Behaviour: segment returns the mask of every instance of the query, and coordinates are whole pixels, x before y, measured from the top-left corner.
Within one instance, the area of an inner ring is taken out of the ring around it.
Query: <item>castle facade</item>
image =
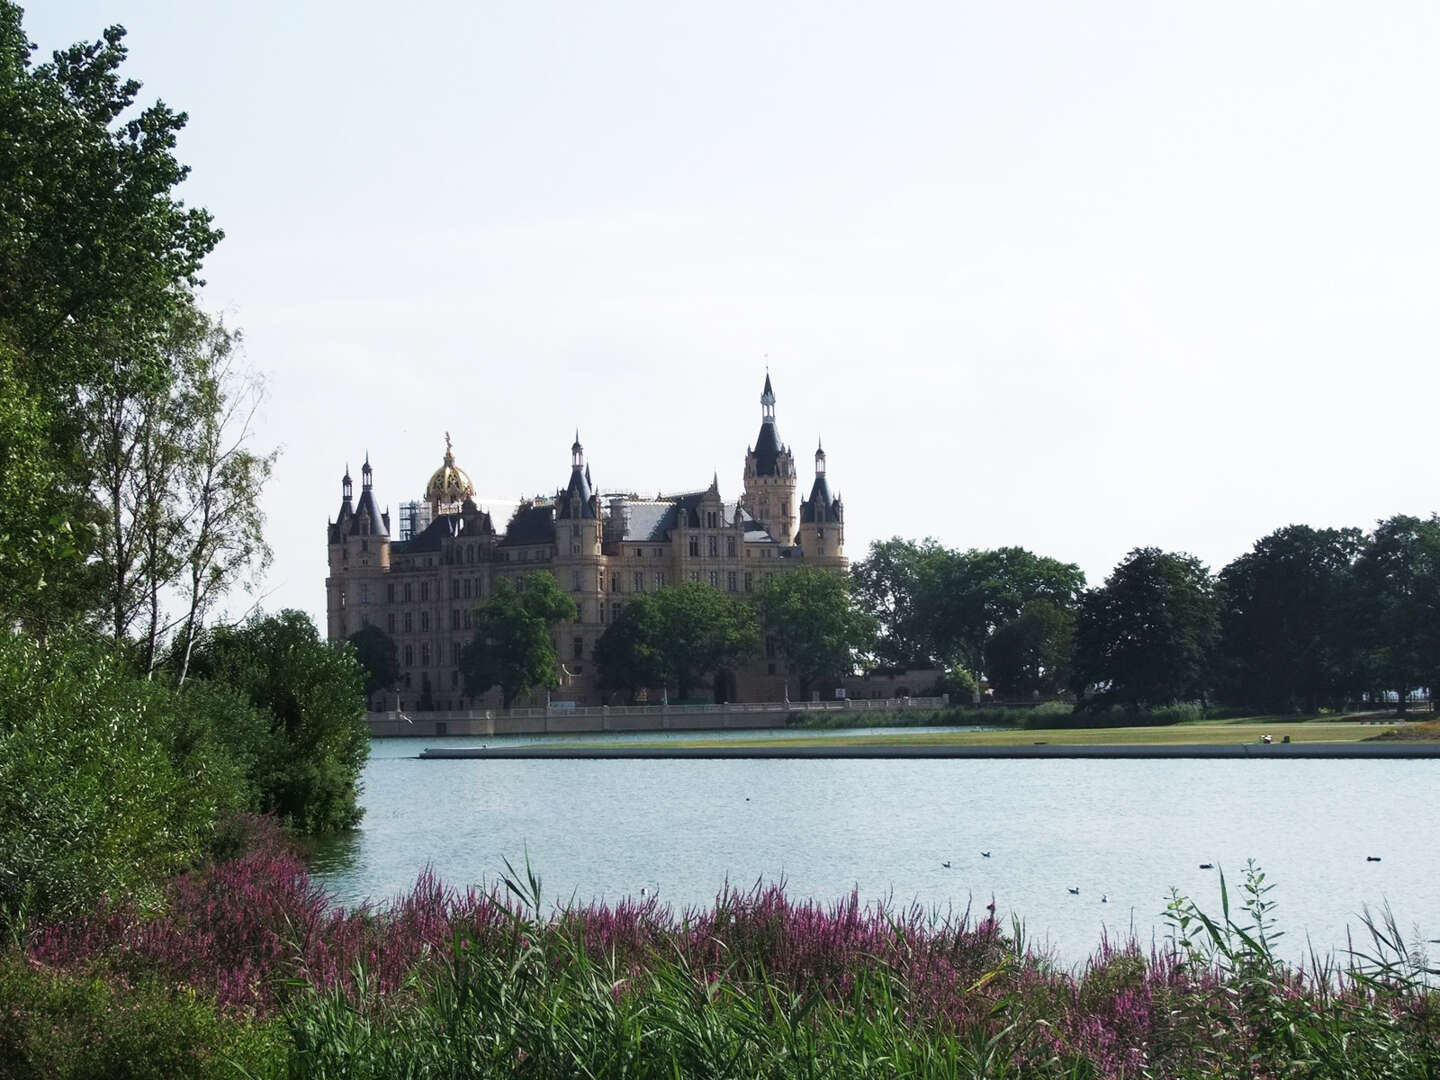
[[[780,439],[775,418],[775,396],[768,373],[761,398],[762,422],[755,444],[746,451],[741,498],[727,503],[715,477],[705,489],[647,499],[632,493],[601,493],[595,485],[576,432],[568,481],[552,498],[522,501],[502,532],[476,503],[471,477],[457,465],[448,433],[443,463],[426,484],[423,504],[411,504],[403,539],[392,539],[390,513],[379,511],[367,452],[358,500],[347,467],[338,517],[328,525],[327,635],[341,640],[370,624],[384,630],[397,645],[400,675],[397,691],[376,693],[370,708],[412,710],[488,707],[498,702],[498,690],[481,699],[466,698],[458,660],[473,635],[472,612],[488,598],[497,580],[547,569],[576,602],[579,618],[557,628],[555,646],[561,665],[561,687],[552,697],[582,704],[603,704],[593,660],[595,642],[636,593],[690,581],[742,596],[757,591],[769,577],[803,565],[845,570],[843,503],[830,490],[823,449],[817,448],[810,496],[795,506],[799,479],[791,450]],[[729,700],[781,700],[788,690],[783,661],[768,644],[762,660],[732,674],[716,690]]]

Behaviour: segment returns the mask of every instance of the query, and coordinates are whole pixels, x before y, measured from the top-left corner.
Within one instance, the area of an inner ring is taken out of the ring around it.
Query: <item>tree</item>
[[[1094,705],[1118,704],[1133,708],[1152,707],[1188,700],[1204,700],[1208,689],[1212,654],[1219,630],[1212,578],[1204,566],[1192,556],[1145,548],[1132,550],[1100,587],[1087,593],[1081,601],[1075,634],[1074,685],[1082,700]]]
[[[598,684],[602,690],[625,693],[628,701],[633,702],[642,689],[668,684],[669,674],[661,652],[664,633],[658,604],[653,593],[643,593],[636,596],[610,624],[597,640],[594,655],[598,670]]]
[[[181,417],[190,421],[188,438],[174,441],[183,451],[176,486],[178,542],[174,550],[182,569],[181,662],[178,681],[186,679],[190,653],[205,618],[221,595],[249,572],[261,573],[270,560],[270,550],[263,537],[263,516],[259,508],[259,494],[272,469],[277,453],[258,454],[249,447],[252,421],[263,397],[263,384],[235,366],[233,352],[237,339],[220,322],[202,318],[184,366],[185,378],[180,382]]]
[[[1357,675],[1350,616],[1354,593],[1354,563],[1365,539],[1359,529],[1320,529],[1293,524],[1258,540],[1252,549],[1226,566],[1218,577],[1221,634],[1218,676],[1222,696],[1233,702],[1278,711],[1301,709],[1313,712],[1324,703],[1340,702],[1355,685]]]
[[[348,637],[354,649],[356,658],[362,669],[364,681],[364,693],[367,700],[377,691],[390,689],[395,686],[399,675],[398,649],[393,639],[377,626],[367,625]]]
[[[558,661],[553,642],[555,624],[578,617],[578,610],[573,600],[561,591],[552,574],[542,571],[524,576],[518,583],[500,578],[486,603],[477,609],[474,637],[462,652],[460,664],[467,696],[477,696],[499,685],[504,708],[509,709],[518,695],[537,687],[558,687]]]
[[[596,656],[603,686],[635,693],[640,687],[674,683],[678,698],[687,698],[695,686],[755,655],[759,652],[759,634],[754,609],[708,585],[692,582],[637,595],[597,643]]]
[[[1360,553],[1354,569],[1357,586],[1355,611],[1364,668],[1373,688],[1397,691],[1400,711],[1405,711],[1409,691],[1419,687],[1440,685],[1440,517],[1433,515],[1427,520],[1404,514],[1380,522]]]
[[[0,339],[0,624],[23,626],[42,636],[92,607],[99,592],[98,567],[87,563],[87,556],[95,547],[99,519],[91,502],[73,485],[56,448],[57,430],[56,416],[23,378],[18,352]]]
[[[851,596],[849,578],[820,568],[804,567],[778,575],[768,581],[758,596],[757,604],[762,629],[798,676],[800,694],[805,697],[821,679],[839,680],[854,671],[858,654],[873,643],[876,620],[858,607]]]
[[[305,613],[287,610],[273,616],[256,615],[240,626],[212,628],[193,649],[191,666],[194,677],[238,689],[269,718],[269,732],[253,766],[260,811],[273,812],[295,828],[316,833],[346,829],[358,823],[363,812],[358,804],[359,779],[369,753],[369,733],[364,721],[363,673],[349,642],[334,644],[324,641]]]
[[[923,583],[934,578],[929,564],[949,554],[932,539],[917,542],[894,537],[888,540],[872,542],[867,557],[851,566],[852,590],[858,604],[876,619],[878,628],[874,649],[876,659],[882,664],[899,667],[926,666],[935,662],[936,652],[934,637],[921,613]]]
[[[1068,685],[1070,661],[1074,645],[1074,614],[1050,599],[1038,598],[1028,602],[1017,617],[997,628],[986,643],[985,670],[991,686],[1003,694],[1056,694]]]
[[[27,502],[6,505],[0,536],[40,539],[20,551],[15,543],[0,544],[0,579],[7,583],[6,607],[29,624],[49,625],[63,611],[83,615],[101,605],[91,579],[93,553],[104,550],[118,587],[106,591],[107,622],[128,627],[137,603],[131,577],[138,557],[128,543],[101,545],[93,527],[115,512],[118,495],[115,466],[128,467],[136,453],[126,404],[163,388],[167,380],[163,349],[177,319],[185,319],[201,262],[222,236],[203,209],[188,208],[172,194],[189,171],[172,154],[185,117],[158,103],[122,120],[137,98],[139,83],[121,77],[124,29],[110,27],[101,40],[57,52],[50,63],[32,66],[18,6],[0,0],[0,351],[5,352],[6,389],[21,391],[26,434],[4,454],[28,478],[44,477],[43,495],[31,488]]]
[[[196,687],[182,692],[163,682],[147,680],[107,644],[85,633],[56,631],[43,640],[0,627],[0,928],[17,916],[16,930],[28,919],[35,925],[82,912],[104,897],[137,896],[144,904],[157,901],[160,881],[193,865],[208,847],[220,816],[258,807],[249,775],[266,731],[263,717],[236,693],[225,688]]]
[[[163,636],[178,625],[181,636],[179,682],[187,676],[189,649],[214,602],[250,570],[261,571],[269,559],[258,499],[275,457],[258,455],[248,447],[251,421],[263,395],[263,386],[238,367],[237,336],[193,306],[178,312],[162,350],[164,369],[149,369],[135,386],[118,378],[97,392],[90,455],[96,463],[105,512],[101,518],[98,565],[103,569],[110,633],[117,644],[137,635],[147,673],[158,663]]]
[[[1045,599],[1061,610],[1073,610],[1086,582],[1078,566],[1036,555],[1023,548],[1009,547],[990,550],[947,551],[926,561],[918,592],[917,614],[930,633],[934,658],[948,665],[960,664],[976,672],[984,670],[986,643],[997,628],[1018,618],[1028,602]]]

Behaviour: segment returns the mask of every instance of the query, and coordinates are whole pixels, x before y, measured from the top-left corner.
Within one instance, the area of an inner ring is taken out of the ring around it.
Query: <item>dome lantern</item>
[[[433,473],[425,489],[425,497],[431,508],[432,518],[444,514],[461,512],[464,502],[474,498],[475,490],[468,474],[456,465],[450,434],[445,432],[446,449],[442,466]]]

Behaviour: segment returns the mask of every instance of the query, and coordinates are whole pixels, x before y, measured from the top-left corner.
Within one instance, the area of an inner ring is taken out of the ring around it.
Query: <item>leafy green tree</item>
[[[895,537],[888,540],[872,542],[866,558],[851,565],[852,590],[858,604],[877,620],[878,630],[874,646],[875,657],[882,664],[900,667],[925,666],[934,663],[937,652],[934,636],[922,613],[922,594],[925,582],[933,580],[932,564],[950,554],[931,539],[918,542]]]
[[[596,658],[601,670],[602,686],[633,693],[642,687],[674,683],[678,697],[685,698],[702,682],[759,654],[759,633],[754,609],[708,585],[692,582],[637,595],[597,643]]]
[[[641,690],[667,684],[669,676],[661,650],[664,633],[662,619],[654,593],[643,593],[636,596],[610,624],[596,642],[595,653],[600,688],[605,691],[624,693],[628,701],[633,702]]]
[[[265,734],[263,719],[239,696],[222,688],[181,693],[162,681],[145,679],[122,657],[93,636],[56,632],[42,642],[29,634],[0,631],[0,926],[12,919],[46,920],[77,913],[101,898],[132,894],[147,902],[156,899],[160,881],[192,864],[209,845],[219,816],[256,807],[247,769]]]
[[[1161,706],[1179,701],[1204,700],[1209,688],[1212,659],[1218,633],[1218,616],[1212,577],[1194,556],[1164,552],[1153,547],[1132,550],[1100,587],[1089,592],[1082,599],[1075,632],[1074,685],[1084,704],[1118,704],[1133,708]]]
[[[821,568],[805,567],[772,577],[758,595],[757,604],[762,628],[798,677],[801,697],[806,697],[824,679],[837,681],[855,670],[858,656],[872,645],[876,628],[876,619],[858,606],[851,595],[849,578]]]
[[[1047,600],[1062,610],[1073,610],[1086,581],[1078,566],[1036,555],[1023,548],[1010,547],[991,550],[949,551],[927,562],[919,593],[918,615],[930,629],[936,660],[962,664],[972,670],[984,670],[985,646],[996,628],[1018,618],[1025,605],[1035,600]]]
[[[179,634],[179,683],[186,680],[190,650],[217,601],[237,583],[248,587],[269,563],[271,552],[263,534],[260,492],[273,467],[277,452],[260,453],[250,447],[252,421],[264,395],[263,383],[236,363],[239,335],[197,310],[168,350],[176,373],[167,396],[147,414],[137,477],[135,505],[144,560],[142,565],[149,615],[144,645],[147,656],[155,657],[160,633],[174,626]],[[167,590],[177,599],[178,614],[162,627],[159,597]]]
[[[1002,694],[1055,694],[1068,686],[1070,662],[1074,646],[1074,614],[1050,599],[1038,598],[1028,602],[1016,617],[1000,626],[991,634],[985,649],[985,669],[991,686]]]
[[[1356,686],[1357,670],[1351,618],[1355,597],[1354,564],[1365,540],[1359,529],[1318,529],[1294,524],[1271,533],[1223,569],[1218,577],[1221,635],[1218,677],[1221,696],[1232,702],[1277,711],[1300,709],[1313,712],[1323,704],[1341,702]]]
[[[364,692],[367,700],[377,691],[395,688],[399,673],[398,649],[393,639],[374,624],[363,627],[347,638],[354,649],[356,658],[362,669],[364,680]]]
[[[467,696],[477,696],[496,686],[501,688],[503,707],[509,710],[518,696],[536,687],[558,687],[558,662],[553,639],[556,624],[578,618],[578,610],[573,600],[561,591],[552,574],[541,570],[521,578],[518,583],[503,578],[498,581],[488,601],[476,610],[474,638],[461,653],[460,666]]]
[[[74,619],[75,613],[91,609],[101,589],[97,568],[86,561],[98,534],[98,515],[90,502],[75,488],[57,450],[58,426],[54,413],[24,379],[16,351],[0,339],[0,624],[22,626],[41,635]]]
[[[95,531],[116,513],[125,486],[115,481],[138,453],[128,421],[133,403],[164,388],[168,379],[163,344],[188,313],[201,262],[221,237],[204,210],[186,207],[173,193],[189,171],[172,154],[185,117],[158,103],[124,119],[136,100],[140,84],[121,75],[124,30],[113,26],[99,40],[57,52],[50,63],[33,65],[18,5],[0,0],[0,342],[7,391],[21,388],[22,437],[6,448],[7,465],[18,468],[24,500],[0,510],[0,537],[32,536],[35,545],[0,544],[0,580],[6,582],[5,607],[32,625],[50,624],[65,609],[82,615],[105,604],[109,623],[128,626],[137,604],[133,578],[139,555],[127,542],[104,544]],[[117,587],[97,593],[89,581],[101,552]]]
[[[1406,709],[1408,693],[1418,687],[1440,685],[1440,517],[1433,515],[1427,520],[1404,514],[1380,522],[1360,553],[1354,570],[1357,587],[1355,610],[1365,675],[1373,688],[1397,692],[1401,712]]]
[[[238,690],[268,718],[268,734],[255,758],[253,779],[260,811],[276,813],[285,823],[306,832],[321,833],[353,827],[361,818],[358,795],[361,774],[369,753],[369,736],[364,720],[363,674],[349,643],[332,644],[323,640],[305,613],[287,610],[272,616],[257,615],[238,627],[213,628],[193,649],[192,676]]]

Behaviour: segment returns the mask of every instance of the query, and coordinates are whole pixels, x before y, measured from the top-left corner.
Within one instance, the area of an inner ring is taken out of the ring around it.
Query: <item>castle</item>
[[[582,704],[602,704],[593,658],[596,642],[634,594],[690,580],[738,595],[752,593],[773,575],[801,565],[846,569],[842,499],[831,495],[823,449],[817,447],[811,495],[796,507],[798,477],[791,449],[781,441],[775,419],[775,397],[768,372],[761,397],[762,421],[754,446],[747,450],[740,501],[725,502],[715,477],[706,489],[645,499],[633,493],[599,493],[576,432],[567,484],[551,498],[522,501],[502,533],[475,503],[473,481],[457,464],[448,433],[444,461],[427,482],[423,503],[409,504],[400,540],[390,538],[390,513],[377,507],[368,452],[357,501],[347,467],[337,519],[328,525],[327,635],[341,640],[370,624],[384,630],[397,645],[400,676],[397,692],[376,692],[371,709],[455,709],[494,704],[495,690],[482,702],[465,698],[459,663],[461,651],[472,638],[472,612],[487,599],[496,580],[547,569],[576,602],[579,618],[556,629],[561,685],[554,697]],[[783,663],[768,642],[763,660],[730,675],[715,690],[730,700],[780,700],[788,690]]]

